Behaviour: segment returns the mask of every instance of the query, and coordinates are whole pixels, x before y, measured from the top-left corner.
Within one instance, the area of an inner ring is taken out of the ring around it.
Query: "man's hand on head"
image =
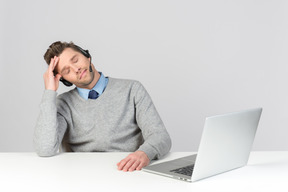
[[[46,71],[43,76],[45,85],[45,89],[48,90],[52,90],[57,91],[57,90],[59,86],[59,81],[61,77],[61,75],[60,74],[56,74],[56,76],[54,76],[54,72],[55,68],[59,61],[59,57],[54,56],[56,57],[52,58],[51,59],[51,60],[47,70]]]
[[[129,154],[126,158],[122,160],[118,163],[117,162],[118,170],[121,170],[125,172],[130,171],[140,170],[144,167],[148,165],[150,161],[148,157],[145,152],[141,151],[136,151],[136,152]]]

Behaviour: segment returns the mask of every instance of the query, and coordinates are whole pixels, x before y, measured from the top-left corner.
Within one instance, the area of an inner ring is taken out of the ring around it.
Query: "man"
[[[90,54],[73,43],[59,42],[59,41],[50,45],[43,57],[49,66],[44,75],[45,89],[40,107],[40,113],[36,125],[34,136],[34,143],[36,152],[40,156],[52,156],[57,154],[60,146],[65,147],[66,151],[84,152],[121,151],[133,152],[117,164],[119,170],[128,171],[140,170],[144,167],[148,165],[151,160],[160,158],[169,152],[171,145],[171,140],[154,106],[150,97],[143,86],[138,81],[118,79],[109,77],[105,77],[103,73],[97,71],[92,63]],[[62,81],[65,85],[70,86],[74,84],[76,88],[57,96],[57,90],[59,86],[59,81]]]

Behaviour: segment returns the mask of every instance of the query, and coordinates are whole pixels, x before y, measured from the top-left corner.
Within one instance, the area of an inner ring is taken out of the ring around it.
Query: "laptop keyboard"
[[[192,176],[193,168],[194,170],[194,165],[190,165],[188,166],[179,168],[169,171],[172,172],[185,175],[190,176]]]

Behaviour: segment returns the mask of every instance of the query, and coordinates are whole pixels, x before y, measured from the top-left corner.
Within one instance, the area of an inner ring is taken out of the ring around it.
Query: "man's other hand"
[[[117,162],[118,170],[121,170],[125,172],[130,171],[130,172],[136,170],[140,170],[144,167],[148,165],[150,161],[148,157],[145,152],[141,151],[136,151],[136,152],[129,154],[126,158],[122,160],[118,163]]]

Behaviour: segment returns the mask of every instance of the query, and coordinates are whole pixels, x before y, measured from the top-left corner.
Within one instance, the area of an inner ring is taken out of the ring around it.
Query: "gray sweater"
[[[84,100],[78,93],[76,88],[57,97],[57,92],[50,90],[45,90],[43,96],[40,106],[40,113],[36,124],[34,136],[34,144],[36,152],[40,156],[52,156],[56,154],[60,146],[64,146],[66,151],[85,152],[133,152],[140,149],[146,153],[150,160],[160,158],[169,152],[171,145],[171,140],[158,113],[157,112],[149,95],[141,84],[137,81],[109,78],[109,81],[103,94],[97,100]]]

